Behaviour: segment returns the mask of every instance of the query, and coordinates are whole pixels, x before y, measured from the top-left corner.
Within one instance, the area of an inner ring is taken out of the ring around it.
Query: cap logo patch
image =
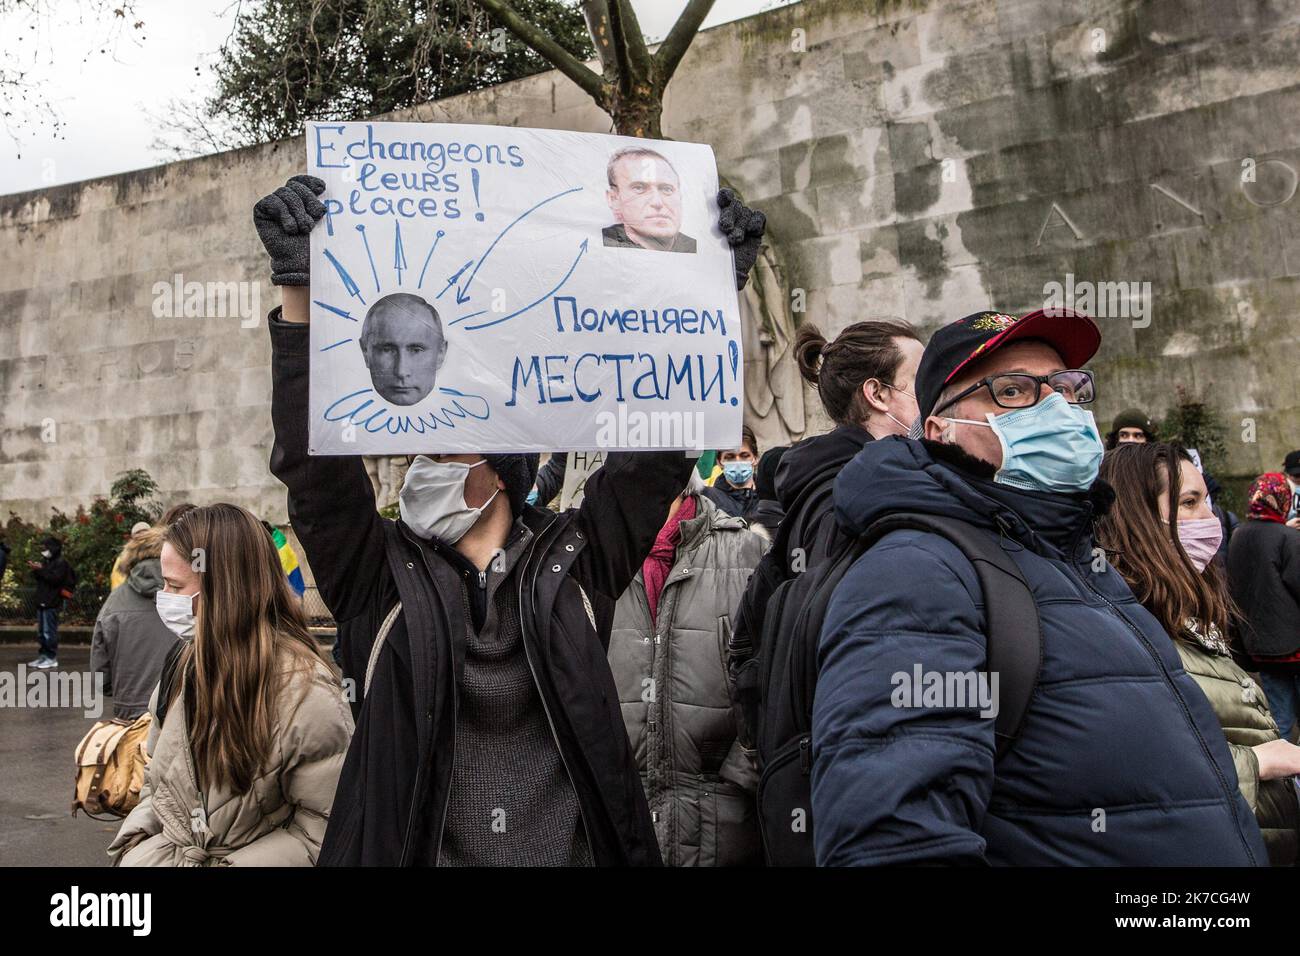
[[[1017,317],[1001,313],[987,312],[981,314],[971,322],[970,327],[975,330],[1000,332],[1004,331],[1018,321]]]

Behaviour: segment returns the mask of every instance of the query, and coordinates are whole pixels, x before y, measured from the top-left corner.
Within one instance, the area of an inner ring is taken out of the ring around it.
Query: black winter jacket
[[[1254,657],[1283,657],[1300,650],[1300,531],[1279,523],[1250,518],[1240,524],[1232,536],[1227,560],[1231,595],[1243,613],[1242,642],[1247,653]]]
[[[733,630],[728,649],[728,674],[741,698],[753,695],[755,689],[746,687],[746,678],[740,676],[746,661],[752,657],[760,639],[767,605],[776,588],[791,575],[810,569],[835,549],[840,535],[834,511],[834,482],[839,473],[873,437],[863,428],[840,425],[828,433],[798,442],[782,456],[774,483],[779,507],[784,510],[770,547],[751,576],[733,619]],[[740,737],[747,748],[753,745],[753,730],[741,720]]]
[[[401,522],[381,519],[360,458],[307,455],[309,326],[282,322],[278,309],[271,313],[274,445],[270,469],[287,486],[289,517],[306,553],[322,596],[337,620],[345,677],[355,681],[356,728],[339,783],[318,865],[424,865],[436,862],[451,777],[459,676],[464,666],[467,601],[464,567],[443,544],[418,538]],[[657,865],[661,860],[644,794],[626,734],[606,656],[615,602],[643,563],[673,499],[685,485],[693,462],[680,452],[609,454],[603,467],[589,479],[583,506],[560,515],[528,506],[520,519],[535,537],[516,574],[525,647],[558,747],[575,789],[593,857],[598,865]],[[403,607],[376,661],[368,693],[361,699],[371,647],[383,621],[399,600]]]
[[[47,546],[51,552],[51,557],[43,561],[40,567],[31,570],[36,582],[36,601],[40,609],[60,609],[64,602],[60,589],[73,587],[74,577],[71,566],[61,555],[61,544],[57,541],[48,541]]]

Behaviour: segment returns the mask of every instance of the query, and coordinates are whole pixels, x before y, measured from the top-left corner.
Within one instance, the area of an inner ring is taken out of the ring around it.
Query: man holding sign
[[[416,455],[401,492],[401,521],[380,518],[360,456],[310,456],[308,397],[311,231],[326,213],[324,181],[299,175],[254,206],[254,222],[272,260],[272,282],[284,287],[283,308],[271,312],[274,446],[270,468],[288,489],[289,515],[337,623],[346,676],[357,683],[357,727],[340,780],[319,862],[330,865],[649,865],[662,860],[606,660],[614,604],[640,567],[693,465],[681,451],[609,452],[604,466],[589,479],[584,505],[558,516],[524,503],[537,471],[537,454],[459,454]],[[765,220],[729,195],[719,197],[721,229],[733,247],[738,282],[742,284],[758,253]]]

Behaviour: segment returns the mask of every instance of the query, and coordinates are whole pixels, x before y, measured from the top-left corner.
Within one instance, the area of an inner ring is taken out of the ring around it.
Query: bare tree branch
[[[607,0],[614,48],[619,57],[621,88],[629,91],[633,85],[649,83],[653,78],[653,65],[645,44],[644,38],[629,0]]]
[[[610,81],[616,74],[617,60],[613,50],[611,29],[609,21],[607,0],[582,0],[581,8],[587,28],[600,60],[605,78]]]
[[[493,14],[507,29],[524,43],[540,54],[593,98],[602,109],[606,109],[609,93],[605,80],[572,55],[544,32],[523,18],[512,8],[507,0],[473,0],[479,5]]]
[[[238,141],[226,118],[214,115],[207,103],[200,99],[172,98],[163,109],[145,112],[155,130],[155,135],[148,148],[156,157],[165,162],[214,154],[232,148]]]
[[[715,0],[690,0],[656,53],[655,58],[661,88],[666,86],[706,17],[714,4]]]

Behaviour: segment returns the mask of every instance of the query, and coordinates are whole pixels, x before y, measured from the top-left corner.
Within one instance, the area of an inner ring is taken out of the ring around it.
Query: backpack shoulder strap
[[[373,643],[367,664],[363,687],[363,698],[367,695],[377,661],[385,641],[402,609],[400,600],[390,611],[384,619]]]
[[[1013,559],[1001,546],[1000,538],[991,532],[956,518],[918,513],[897,513],[879,519],[863,534],[867,548],[892,530],[909,529],[939,534],[956,546],[972,564],[983,592],[987,629],[987,673],[998,675],[998,710],[995,720],[996,757],[1002,758],[1018,738],[1042,666],[1043,644],[1040,619],[1031,589]]]

